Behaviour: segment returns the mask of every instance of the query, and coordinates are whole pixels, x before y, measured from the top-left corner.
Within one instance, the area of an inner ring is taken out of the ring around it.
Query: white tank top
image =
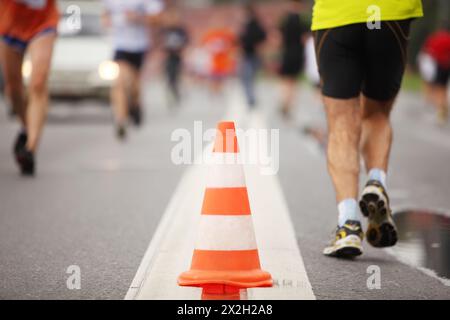
[[[150,40],[149,27],[142,24],[137,24],[127,21],[126,16],[126,11],[131,11],[143,15],[155,15],[159,13],[163,10],[163,2],[160,0],[103,0],[107,11],[108,11],[111,17],[113,44],[116,50],[122,50],[130,52],[143,52],[148,50],[150,46]]]

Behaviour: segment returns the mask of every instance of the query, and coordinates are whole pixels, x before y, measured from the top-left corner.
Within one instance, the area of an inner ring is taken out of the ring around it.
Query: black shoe
[[[124,125],[118,125],[116,129],[116,134],[118,138],[118,139],[123,140],[126,138],[126,129]]]
[[[381,183],[375,180],[369,180],[364,189],[359,203],[361,211],[369,220],[368,228],[366,232],[366,239],[373,247],[387,247],[395,245],[397,241],[397,230],[393,219],[388,196],[385,189]]]
[[[24,150],[27,142],[27,134],[23,132],[21,132],[17,135],[13,148],[13,152],[17,163],[19,163],[19,153]]]
[[[18,160],[20,168],[22,175],[27,176],[33,176],[35,173],[35,163],[34,154],[30,151],[23,148],[18,154]]]
[[[136,105],[129,108],[129,116],[135,126],[140,126],[142,122],[142,114],[141,107],[137,105]]]
[[[282,105],[280,109],[281,114],[284,120],[290,120],[291,118],[291,113],[290,106],[288,105]]]
[[[352,258],[358,256],[362,254],[362,240],[364,236],[360,222],[352,220],[347,220],[342,227],[337,226],[334,238],[329,246],[326,247],[323,251],[324,255],[337,257],[344,258]]]

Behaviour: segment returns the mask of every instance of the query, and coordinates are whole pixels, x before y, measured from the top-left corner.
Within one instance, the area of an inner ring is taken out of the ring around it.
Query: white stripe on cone
[[[206,163],[209,164],[243,164],[242,159],[239,153],[231,153],[213,152],[213,153],[207,156],[206,159]]]
[[[244,173],[241,165],[233,164],[218,164],[216,165],[211,165],[209,169],[206,186],[208,188],[231,188],[244,187],[246,186]]]
[[[243,215],[239,216],[233,215],[201,215],[198,236],[196,245],[196,249],[203,250],[252,250],[257,248],[252,219],[251,215]]]
[[[207,180],[206,187],[211,188],[222,188],[245,187],[245,177],[242,165],[240,162],[240,158],[238,154],[234,153],[213,153],[209,160],[209,168]]]

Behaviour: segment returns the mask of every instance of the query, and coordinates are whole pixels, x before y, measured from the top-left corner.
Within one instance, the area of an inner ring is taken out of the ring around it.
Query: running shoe
[[[283,119],[288,120],[291,118],[290,108],[289,105],[282,105],[280,108],[281,116],[282,114]]]
[[[139,105],[135,105],[129,108],[129,116],[131,120],[135,126],[140,126],[142,122],[142,113],[141,109]]]
[[[358,256],[362,254],[362,239],[364,238],[364,234],[362,230],[361,224],[359,221],[351,220],[347,220],[343,226],[341,227],[338,226],[336,230],[334,239],[329,246],[324,249],[323,254],[329,256],[344,258],[352,258]]]
[[[33,176],[35,172],[35,163],[34,154],[30,151],[24,148],[18,152],[18,160],[20,168],[22,175],[27,176]]]
[[[116,132],[116,136],[117,134],[118,139],[123,140],[126,138],[126,129],[124,125],[117,125]]]
[[[386,190],[380,182],[375,180],[369,180],[364,189],[359,203],[361,211],[369,220],[366,236],[367,241],[374,247],[387,247],[395,245],[397,241],[397,230],[394,222],[392,216],[389,199]]]
[[[27,142],[27,134],[23,132],[19,132],[19,133],[16,138],[13,148],[13,152],[17,163],[19,163],[19,155],[22,150],[24,150]]]

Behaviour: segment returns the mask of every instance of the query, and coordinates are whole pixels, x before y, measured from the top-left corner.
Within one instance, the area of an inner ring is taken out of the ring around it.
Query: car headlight
[[[30,60],[25,60],[22,64],[22,74],[23,78],[27,79],[31,76],[32,70],[32,64]]]
[[[101,79],[110,81],[114,80],[118,77],[119,73],[119,67],[116,62],[110,61],[105,61],[101,63],[100,64],[98,68],[98,73]]]

